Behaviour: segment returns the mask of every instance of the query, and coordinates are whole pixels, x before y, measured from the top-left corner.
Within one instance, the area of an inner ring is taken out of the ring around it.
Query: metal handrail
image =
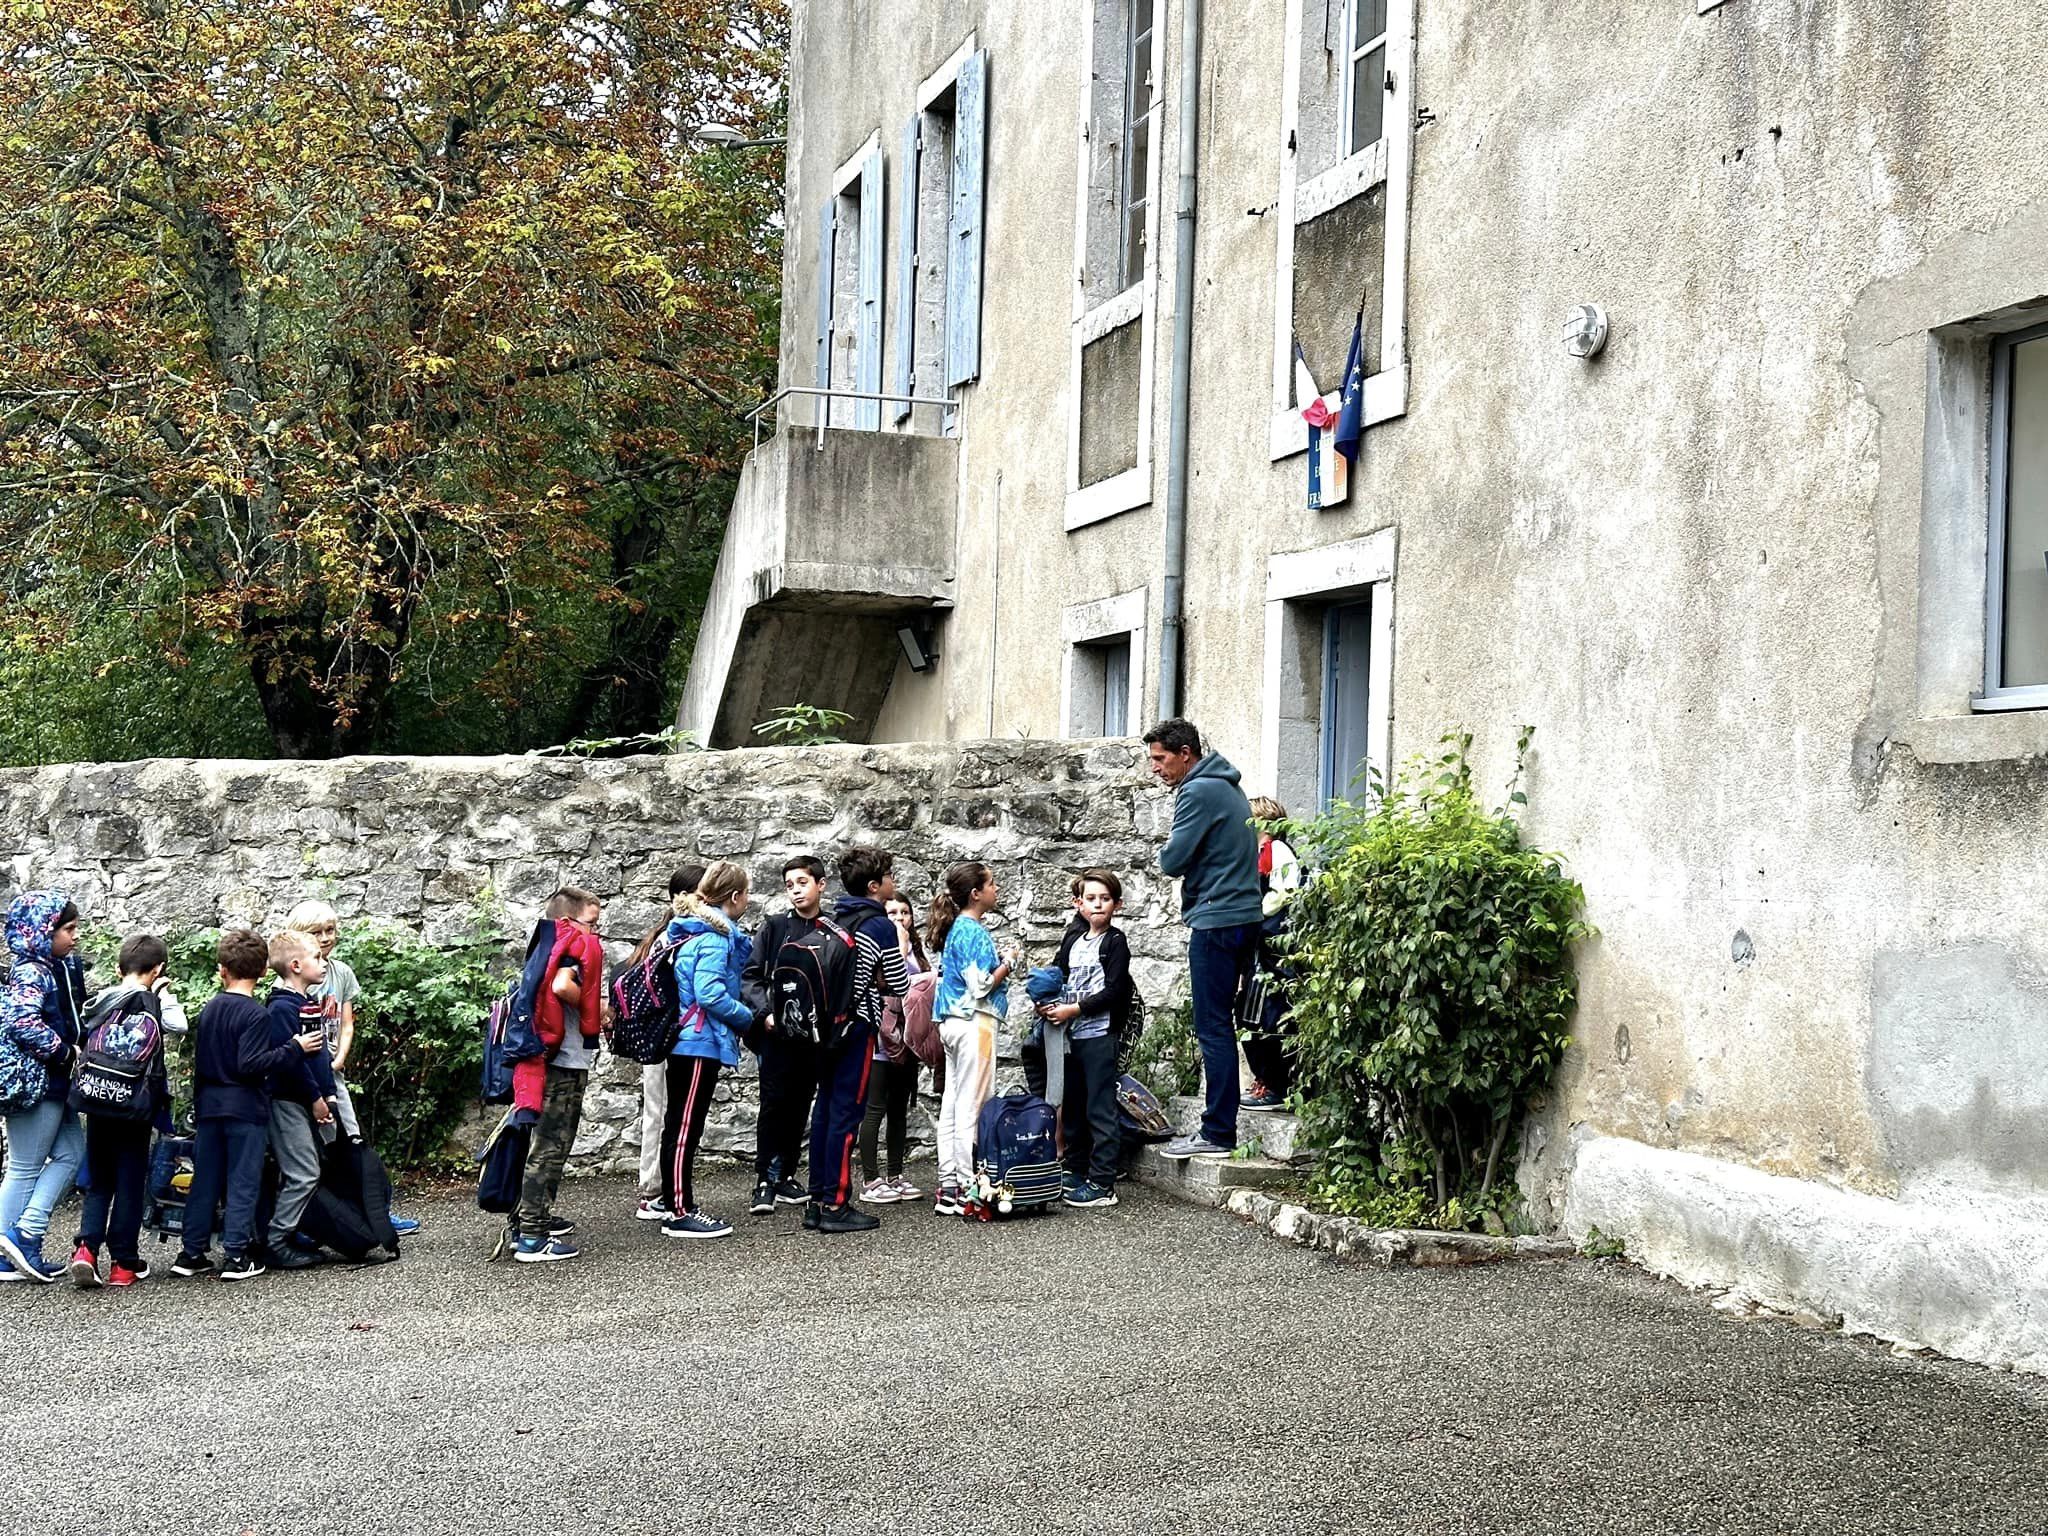
[[[951,397],[924,397],[883,392],[870,392],[809,386],[786,386],[755,406],[747,415],[754,428],[754,446],[758,448],[761,440],[762,416],[790,396],[824,397],[828,407],[817,424],[817,442],[822,446],[829,421],[829,403],[834,397],[882,403],[907,403],[913,407],[926,406],[953,408],[956,403]]]

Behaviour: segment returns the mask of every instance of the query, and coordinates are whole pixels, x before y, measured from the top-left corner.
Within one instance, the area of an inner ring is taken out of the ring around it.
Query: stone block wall
[[[1005,896],[1002,926],[1022,939],[1031,963],[1048,963],[1067,916],[1067,884],[1078,869],[1099,864],[1121,873],[1139,988],[1155,1006],[1182,988],[1184,944],[1173,887],[1156,872],[1156,850],[1170,826],[1171,800],[1143,771],[1141,749],[1131,742],[1020,742],[770,749],[592,761],[526,757],[349,759],[306,763],[167,760],[0,770],[0,901],[30,887],[63,888],[91,924],[164,932],[248,923],[268,932],[298,900],[318,895],[338,908],[346,935],[351,924],[391,924],[447,946],[473,938],[480,920],[514,953],[550,891],[571,882],[606,898],[602,931],[616,959],[663,915],[670,870],[686,860],[734,859],[753,871],[755,901],[748,926],[779,905],[783,860],[814,852],[831,864],[847,845],[867,841],[896,853],[899,886],[922,907],[951,863],[979,858],[996,868]],[[576,1166],[582,1172],[630,1171],[638,1159],[639,1068],[607,1057],[593,1074]],[[705,1146],[713,1153],[751,1154],[757,1097],[752,1057],[724,1083]]]

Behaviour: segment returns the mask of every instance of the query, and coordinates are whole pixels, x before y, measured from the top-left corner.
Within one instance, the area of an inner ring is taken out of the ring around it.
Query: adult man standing
[[[1199,730],[1186,720],[1174,719],[1159,723],[1145,736],[1152,773],[1177,792],[1172,831],[1158,858],[1161,872],[1182,879],[1183,920],[1190,931],[1189,956],[1194,1031],[1202,1054],[1206,1104],[1199,1134],[1177,1138],[1162,1149],[1164,1156],[1178,1160],[1227,1157],[1235,1148],[1240,1097],[1238,1055],[1233,1019],[1236,1000],[1254,966],[1261,934],[1261,900],[1257,871],[1257,841],[1238,771],[1218,753],[1204,754]]]

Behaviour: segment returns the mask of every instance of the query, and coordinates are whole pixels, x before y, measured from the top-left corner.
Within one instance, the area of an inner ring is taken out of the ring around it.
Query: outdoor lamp
[[[727,124],[713,123],[700,126],[692,136],[696,142],[723,149],[732,149],[779,146],[786,144],[784,137],[752,139],[740,130]]]
[[[1581,304],[1571,311],[1563,326],[1563,345],[1568,354],[1579,359],[1589,359],[1599,354],[1607,342],[1610,327],[1606,312],[1598,304]]]

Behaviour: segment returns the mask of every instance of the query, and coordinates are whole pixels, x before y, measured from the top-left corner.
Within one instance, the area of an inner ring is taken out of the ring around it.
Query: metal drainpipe
[[[1188,475],[1188,437],[1194,291],[1202,0],[1183,0],[1179,102],[1178,197],[1175,219],[1175,307],[1170,392],[1170,422],[1163,591],[1157,708],[1162,719],[1180,714]]]

